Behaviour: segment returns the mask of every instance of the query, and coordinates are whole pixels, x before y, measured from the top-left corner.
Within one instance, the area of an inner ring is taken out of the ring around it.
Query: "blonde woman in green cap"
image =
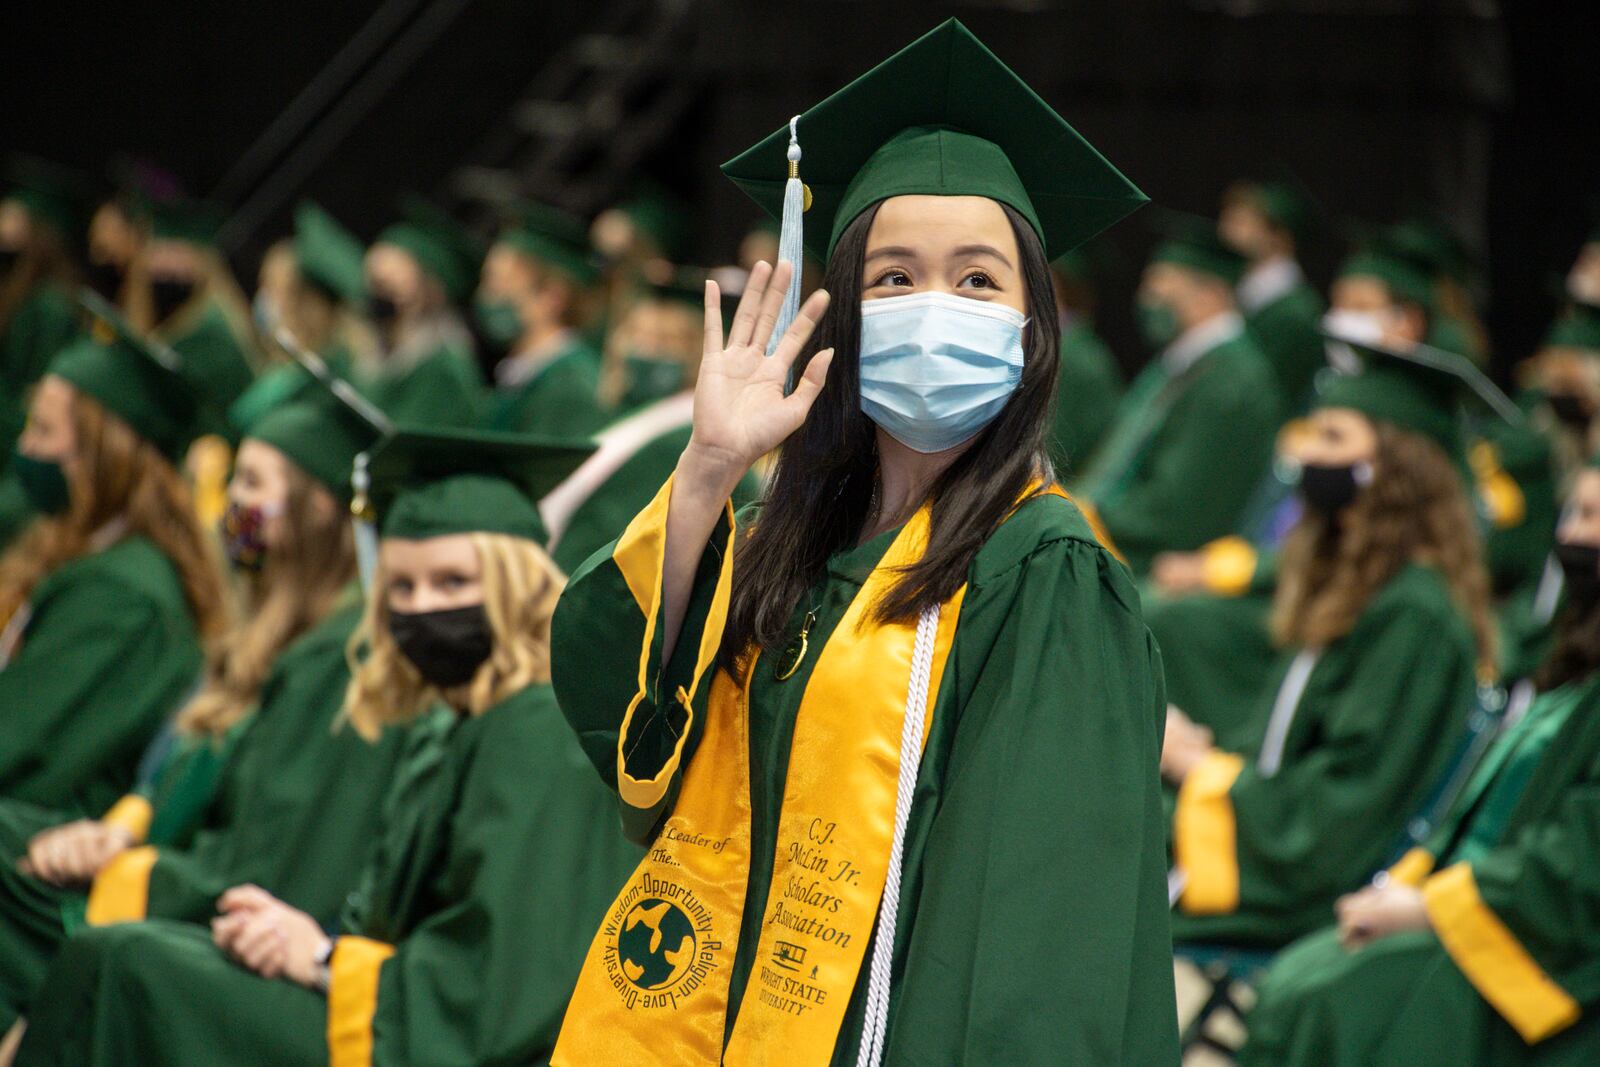
[[[252,884],[223,893],[212,929],[147,922],[84,932],[68,942],[40,989],[18,1064],[194,1064],[329,1063],[332,1067],[546,1063],[591,929],[639,851],[622,839],[611,800],[556,707],[549,683],[551,615],[564,581],[540,546],[545,530],[533,502],[592,450],[507,435],[401,433],[373,451],[370,470],[380,541],[377,571],[357,639],[357,663],[345,703],[350,724],[365,735],[417,720],[412,754],[395,779],[385,824],[336,926]],[[441,702],[450,713],[427,716]]]
[[[716,285],[709,283],[691,437],[670,479],[618,540],[582,565],[563,597],[554,626],[555,682],[563,709],[619,801],[625,828],[650,849],[598,925],[555,1053],[554,1064],[1176,1063],[1177,1049],[1157,761],[1163,705],[1158,654],[1141,620],[1132,580],[1053,481],[1047,447],[1059,352],[1049,259],[1136,209],[1145,198],[958,22],[947,22],[724,166],[727,174],[783,221],[787,263],[757,266],[726,334]],[[802,237],[827,265],[824,286],[778,328],[801,238],[802,176],[812,198]],[[776,447],[779,459],[759,511],[734,514],[728,496],[758,458]]]
[[[1323,924],[1338,896],[1357,887],[1385,862],[1445,769],[1475,701],[1474,685],[1495,680],[1497,643],[1482,552],[1464,480],[1463,409],[1470,388],[1492,391],[1465,359],[1405,350],[1347,317],[1332,323],[1352,333],[1338,347],[1346,370],[1318,395],[1306,441],[1300,445],[1303,515],[1284,543],[1270,615],[1270,632],[1277,656],[1264,685],[1225,737],[1172,709],[1161,758],[1163,774],[1178,790],[1172,826],[1178,904],[1172,928],[1176,940],[1279,946]]]
[[[470,296],[482,255],[458,224],[427,204],[409,202],[404,218],[384,230],[365,256],[367,313],[379,337],[376,357],[356,363],[357,384],[392,419],[413,424],[471,426],[481,417],[482,376],[475,360],[472,337],[456,308]]]
[[[222,534],[228,553],[249,589],[248,613],[212,650],[202,688],[182,707],[154,772],[100,817],[64,823],[62,814],[13,803],[0,810],[0,1025],[28,1012],[46,967],[74,928],[153,918],[204,924],[214,916],[217,896],[241,881],[264,886],[327,923],[334,921],[369,846],[404,739],[393,733],[371,746],[341,721],[347,679],[346,647],[361,615],[349,511],[352,459],[378,438],[374,428],[313,385],[297,398],[264,414],[248,429],[238,452]]]
[[[1600,470],[1590,467],[1577,474],[1555,549],[1567,590],[1554,648],[1537,675],[1538,694],[1501,731],[1453,805],[1428,838],[1369,886],[1338,900],[1335,923],[1286,949],[1263,980],[1239,1062],[1250,1067],[1469,1067],[1591,1064],[1600,1045],[1600,988],[1594,977],[1600,934],[1588,919],[1600,906],[1600,632]]]
[[[202,401],[167,349],[161,358],[128,331],[106,344],[85,339],[57,354],[31,399],[30,418],[12,463],[39,516],[0,560],[0,707],[5,708],[6,744],[0,748],[0,797],[84,815],[99,815],[131,786],[141,751],[201,672],[201,642],[221,635],[226,623],[222,578],[177,465],[199,428]]]

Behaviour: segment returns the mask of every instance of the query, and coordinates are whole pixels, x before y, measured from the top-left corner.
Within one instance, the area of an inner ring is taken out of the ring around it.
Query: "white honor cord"
[[[895,936],[905,832],[919,772],[935,641],[940,613],[938,604],[923,611],[917,626],[901,739],[894,828],[889,863],[878,915],[869,969],[869,983],[857,1067],[877,1067],[881,1063],[891,991],[891,967]]]

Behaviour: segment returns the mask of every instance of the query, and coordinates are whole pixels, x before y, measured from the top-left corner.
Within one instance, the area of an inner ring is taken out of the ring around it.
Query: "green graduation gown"
[[[470,353],[454,346],[442,345],[401,369],[379,365],[377,370],[357,375],[356,383],[367,396],[395,422],[423,426],[467,427],[475,424],[480,417],[483,391],[480,373]]]
[[[1061,333],[1060,355],[1051,457],[1059,477],[1067,477],[1067,472],[1084,469],[1111,424],[1124,388],[1120,373],[1110,350],[1087,323],[1075,319],[1066,324]]]
[[[15,801],[0,802],[0,1030],[9,1027],[26,1006],[69,930],[82,922],[87,894],[82,887],[58,887],[22,873],[17,867],[34,835],[73,820],[71,815]],[[164,748],[158,764],[118,806],[136,797],[151,812],[147,832],[135,835],[141,844],[180,849],[190,842],[229,753],[249,718],[235,724],[223,737],[191,736],[159,739],[151,748]]]
[[[1245,297],[1249,289],[1241,288],[1241,302],[1249,334],[1266,358],[1279,385],[1285,415],[1297,415],[1303,411],[1313,395],[1313,378],[1326,364],[1324,341],[1319,329],[1326,306],[1320,294],[1301,277],[1286,288],[1273,293],[1254,306]]]
[[[71,294],[63,287],[49,283],[37,285],[20,301],[0,337],[0,432],[5,435],[0,444],[0,465],[8,462],[11,449],[25,422],[28,391],[42,376],[51,358],[80,332],[80,320]]]
[[[80,932],[64,949],[39,996],[18,1064],[141,1065],[375,1064],[384,1067],[482,1067],[546,1063],[592,930],[640,852],[620,835],[612,800],[573,738],[547,685],[525,688],[474,719],[431,721],[397,781],[384,831],[343,917],[328,997],[286,982],[261,979],[223,958],[203,927],[158,921]]]
[[[146,538],[130,535],[105,548],[71,560],[43,579],[32,593],[29,618],[13,656],[0,673],[0,798],[19,800],[77,817],[99,815],[133,785],[140,757],[167,717],[196,683],[204,658],[178,574],[170,561]]]
[[[1113,425],[1076,493],[1094,505],[1112,540],[1137,573],[1142,573],[1159,551],[1192,550],[1232,532],[1269,461],[1280,414],[1277,384],[1265,357],[1242,330],[1214,346],[1175,374],[1161,357],[1148,364],[1123,399]]]
[[[1592,677],[1540,695],[1522,720],[1501,737],[1421,856],[1438,871],[1404,879],[1421,886],[1433,929],[1389,936],[1351,954],[1338,945],[1336,928],[1318,932],[1287,949],[1268,973],[1249,1021],[1250,1039],[1238,1058],[1242,1067],[1503,1067],[1593,1064],[1600,1049],[1600,852],[1600,679]]]
[[[1158,652],[1140,618],[1138,596],[1125,569],[1098,543],[1075,505],[1053,495],[1027,501],[985,542],[972,564],[907,823],[884,1063],[1059,1063],[1176,1064],[1178,1055],[1156,770],[1164,705]],[[789,633],[796,634],[809,607],[816,611],[808,655],[786,682],[758,664],[748,693],[752,823],[745,909],[732,968],[727,1035],[751,975],[770,882],[797,713],[821,648],[896,534],[892,531],[832,557],[825,573],[796,606]],[[570,582],[557,609],[553,634],[555,680],[563,709],[602,776],[615,787],[620,725],[634,695],[646,623],[611,552],[593,555]],[[725,522],[705,551],[673,662],[651,688],[634,721],[651,724],[630,740],[630,775],[665,766],[682,716],[649,712],[685,683],[710,615],[711,593],[731,549],[733,531]],[[648,842],[674,802],[701,732],[692,723],[679,770],[657,811],[622,808],[631,833]],[[855,1063],[868,982],[857,976],[831,1063]],[[707,685],[699,686],[693,723],[704,722]]]
[[[599,357],[595,351],[575,335],[549,361],[526,379],[497,386],[489,402],[488,428],[507,432],[530,433],[559,438],[582,438],[594,433],[604,422],[597,397]]]
[[[177,321],[159,328],[156,334],[183,358],[186,370],[212,403],[224,409],[240,397],[254,380],[254,371],[248,356],[230,327],[223,311],[215,302],[207,301],[191,312],[181,313]]]
[[[1436,569],[1409,563],[1374,596],[1348,634],[1316,655],[1297,703],[1289,697],[1312,652],[1286,652],[1256,704],[1250,742],[1238,755],[1216,750],[1191,772],[1180,790],[1174,820],[1174,847],[1188,881],[1173,918],[1174,940],[1279,945],[1326,924],[1336,897],[1357,888],[1389,859],[1400,845],[1407,822],[1437,785],[1475,699],[1476,654],[1472,634]]]

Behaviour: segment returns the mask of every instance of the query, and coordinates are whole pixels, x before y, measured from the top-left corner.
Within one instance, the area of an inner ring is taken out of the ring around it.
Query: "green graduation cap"
[[[140,335],[112,306],[86,290],[81,298],[95,319],[90,336],[74,342],[55,355],[46,372],[60,377],[107,408],[174,462],[180,461],[195,438],[216,430],[222,420],[184,370],[181,357],[171,348]]]
[[[155,201],[151,206],[152,234],[155,239],[185,242],[204,247],[212,246],[223,221],[222,213],[214,206],[197,201],[187,200]]]
[[[61,166],[28,156],[15,156],[6,166],[4,198],[19,203],[32,219],[55,230],[64,241],[75,241],[86,220],[93,193],[91,183],[85,176]]]
[[[1338,278],[1363,276],[1376,279],[1385,286],[1396,301],[1414,304],[1431,313],[1435,308],[1434,290],[1428,267],[1411,253],[1390,243],[1383,235],[1371,239],[1343,262],[1337,273]]]
[[[648,179],[639,179],[634,182],[628,197],[616,207],[631,220],[634,226],[654,243],[661,254],[670,260],[677,260],[685,254],[690,236],[690,211],[684,203],[660,185]]]
[[[1404,352],[1354,343],[1329,333],[1329,339],[1344,345],[1355,358],[1355,365],[1346,366],[1322,387],[1313,405],[1318,408],[1348,408],[1434,439],[1457,464],[1465,462],[1465,443],[1461,420],[1468,407],[1486,408],[1510,422],[1522,420],[1513,403],[1463,356],[1422,345]]]
[[[514,223],[504,228],[497,237],[499,241],[563,274],[580,286],[593,285],[599,277],[600,269],[591,249],[587,228],[578,218],[557,208],[537,202],[527,202],[519,205]]]
[[[364,266],[364,249],[360,242],[323,209],[311,202],[303,202],[296,208],[293,247],[300,275],[338,301],[355,304],[363,298],[365,291]]]
[[[1198,271],[1221,280],[1230,286],[1237,285],[1247,266],[1246,258],[1222,241],[1213,222],[1198,217],[1166,212],[1156,217],[1156,228],[1163,236],[1151,254],[1150,263],[1168,263]]]
[[[568,441],[514,434],[461,430],[444,431],[403,426],[368,453],[369,499],[383,537],[419,540],[460,533],[497,533],[545,543],[549,536],[536,504],[592,454],[596,446],[590,441]]]
[[[422,269],[439,283],[453,302],[461,302],[470,295],[477,282],[484,252],[476,239],[448,214],[420,197],[409,196],[402,203],[402,219],[381,232],[377,242],[398,246],[415,257]]]
[[[1478,265],[1472,252],[1453,226],[1432,211],[1418,210],[1385,231],[1385,241],[1390,248],[1426,268],[1432,276],[1448,278],[1464,284],[1470,283],[1478,274]]]
[[[811,203],[804,216],[804,246],[826,260],[844,228],[873,203],[897,195],[976,195],[998,200],[1023,216],[1040,237],[1049,257],[1058,256],[1136,210],[1148,199],[956,19],[952,18],[821,102],[752,147],[722,166],[725,174],[772,215],[781,217],[792,132],[802,152],[797,173],[810,189]]]

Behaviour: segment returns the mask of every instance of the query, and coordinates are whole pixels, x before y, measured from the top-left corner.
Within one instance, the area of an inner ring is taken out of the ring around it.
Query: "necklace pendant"
[[[785,647],[774,667],[774,676],[776,681],[786,681],[795,674],[807,653],[809,644],[808,635],[816,616],[813,611],[808,612],[801,629],[795,640]]]

